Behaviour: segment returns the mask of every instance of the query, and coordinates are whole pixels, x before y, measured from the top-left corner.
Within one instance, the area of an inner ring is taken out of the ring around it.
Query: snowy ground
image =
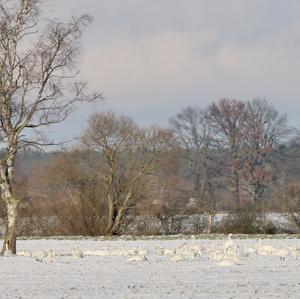
[[[132,241],[116,240],[112,241],[86,240],[18,240],[18,250],[28,250],[51,249],[61,255],[70,253],[73,248],[77,246],[82,250],[102,249],[106,246],[110,249],[119,249],[124,243],[128,249],[139,246],[149,250],[148,261],[132,263],[126,261],[128,257],[118,256],[88,256],[81,259],[76,259],[71,256],[57,256],[52,263],[45,260],[40,262],[30,257],[0,257],[0,298],[7,298],[125,298],[168,298],[172,299],[183,298],[300,298],[300,260],[290,255],[286,261],[281,261],[279,257],[253,254],[239,258],[237,264],[227,267],[220,266],[208,259],[208,255],[204,254],[199,257],[175,263],[170,261],[168,256],[160,256],[155,254],[155,246],[159,245],[165,248],[175,248],[178,244],[187,241],[186,240],[140,240]],[[262,242],[279,248],[283,246],[293,246],[300,247],[300,239],[264,239]],[[212,246],[219,247],[225,240],[205,240],[197,239],[195,244],[200,244],[204,247]],[[247,247],[257,244],[256,239],[248,239],[244,240],[235,240],[242,249],[245,242]],[[192,244],[192,240],[187,240],[188,246]]]

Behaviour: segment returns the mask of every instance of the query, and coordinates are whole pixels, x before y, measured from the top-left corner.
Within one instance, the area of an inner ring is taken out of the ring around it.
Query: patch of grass
[[[106,241],[118,241],[122,240],[127,241],[143,241],[160,240],[164,241],[171,240],[187,240],[191,239],[191,235],[185,235],[182,234],[178,235],[166,235],[156,236],[158,235],[150,236],[135,236],[131,235],[113,236],[99,236],[95,237],[81,236],[51,236],[47,237],[37,236],[29,237],[31,236],[19,237],[18,236],[18,240],[55,240],[59,241],[70,240],[83,240]],[[300,234],[233,234],[231,239],[255,239],[259,238],[264,239],[300,239]],[[201,234],[195,235],[195,239],[202,240],[223,240],[228,238],[228,235],[224,234]]]

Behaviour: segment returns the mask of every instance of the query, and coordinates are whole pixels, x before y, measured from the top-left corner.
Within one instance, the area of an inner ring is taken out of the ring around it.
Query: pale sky
[[[58,0],[49,13],[54,17],[64,18],[82,13],[90,13],[94,18],[94,22],[85,33],[83,41],[84,48],[80,65],[82,78],[88,82],[91,89],[103,92],[105,101],[96,108],[100,111],[109,109],[129,115],[142,125],[158,124],[165,125],[170,117],[179,112],[182,107],[189,105],[198,105],[204,107],[222,97],[232,97],[247,100],[257,97],[265,98],[280,111],[287,114],[292,125],[300,127],[300,59],[300,0]],[[59,135],[69,137],[82,131],[91,112],[95,111],[95,107],[81,107],[66,124]],[[56,127],[53,131],[58,135]]]

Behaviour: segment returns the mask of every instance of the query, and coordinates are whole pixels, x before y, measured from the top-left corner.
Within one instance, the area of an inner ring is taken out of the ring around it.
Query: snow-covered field
[[[57,255],[52,262],[43,257],[39,262],[33,257],[9,256],[0,258],[0,298],[133,298],[171,298],[268,298],[300,298],[300,258],[297,259],[295,255],[289,254],[285,260],[281,260],[279,256],[258,254],[247,249],[257,247],[258,241],[254,239],[234,239],[233,243],[237,245],[237,260],[228,266],[220,266],[212,253],[222,249],[225,241],[220,239],[212,240],[197,239],[193,244],[191,239],[160,240],[144,240],[126,241],[122,239],[105,241],[88,239],[89,240],[18,240],[18,250],[27,250],[34,252],[43,249],[52,249]],[[140,247],[144,250],[149,250],[146,254],[146,261],[134,262],[127,261],[130,256],[85,256],[81,259],[69,255],[76,246],[83,252],[104,249],[108,252],[118,252]],[[190,252],[192,246],[201,249],[202,254],[193,256],[183,253],[184,261],[176,262],[169,260],[174,255],[157,255],[162,248],[171,250],[181,248]],[[295,249],[300,248],[300,239],[262,239],[262,246],[266,245],[273,246],[276,250],[289,247]]]

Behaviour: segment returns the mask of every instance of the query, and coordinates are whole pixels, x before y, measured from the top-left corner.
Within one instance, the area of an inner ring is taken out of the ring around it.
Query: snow
[[[180,262],[170,262],[170,256],[160,256],[155,254],[155,246],[173,249],[180,243],[186,242],[189,247],[192,243],[191,239],[158,239],[127,241],[123,239],[111,240],[41,240],[18,240],[18,250],[28,250],[33,251],[53,249],[57,255],[52,262],[44,260],[40,262],[30,257],[17,256],[0,258],[1,271],[0,298],[129,298],[168,298],[172,299],[183,298],[299,298],[300,288],[300,260],[290,255],[285,261],[281,261],[279,257],[273,256],[252,254],[240,257],[236,265],[225,267],[219,266],[208,258],[206,253],[194,259],[190,258]],[[81,259],[76,259],[70,255],[73,248],[77,247],[82,251],[108,248],[108,250],[121,249],[124,243],[128,249],[139,246],[150,251],[145,262],[128,262],[128,256],[87,256]],[[279,248],[290,246],[300,247],[300,239],[263,239],[261,244],[267,244]],[[213,240],[201,239],[196,239],[196,243],[204,247],[220,247],[224,241],[220,239]],[[247,247],[254,247],[258,242],[254,239],[233,239],[242,249],[245,242]]]

